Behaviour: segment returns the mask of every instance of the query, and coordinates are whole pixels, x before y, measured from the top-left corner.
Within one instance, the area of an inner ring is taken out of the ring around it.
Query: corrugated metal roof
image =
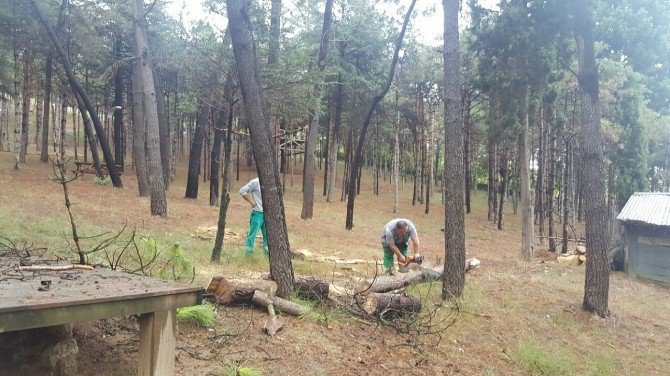
[[[617,219],[624,222],[639,222],[659,226],[670,226],[670,193],[662,193],[636,192],[631,196],[619,215]]]

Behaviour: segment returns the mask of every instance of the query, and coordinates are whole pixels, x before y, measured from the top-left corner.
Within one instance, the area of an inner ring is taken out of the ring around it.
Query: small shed
[[[625,271],[629,274],[670,284],[670,193],[660,193],[638,192],[632,195],[617,218],[624,227],[624,236],[626,248],[625,257]]]

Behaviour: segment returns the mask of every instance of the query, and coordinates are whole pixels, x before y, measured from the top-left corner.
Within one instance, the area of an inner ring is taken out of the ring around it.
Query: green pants
[[[252,209],[250,217],[250,230],[245,242],[245,255],[249,255],[253,254],[255,238],[259,230],[261,230],[263,237],[263,248],[266,254],[268,253],[267,231],[265,226],[263,213]]]
[[[389,246],[383,246],[384,256],[383,264],[385,269],[389,269],[393,266],[395,254],[391,250]],[[395,244],[396,246],[404,257],[408,257],[408,247],[406,243],[400,244]]]

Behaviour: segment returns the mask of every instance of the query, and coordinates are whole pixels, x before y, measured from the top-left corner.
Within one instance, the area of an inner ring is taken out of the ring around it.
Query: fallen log
[[[212,277],[206,290],[208,293],[212,293],[216,296],[218,301],[225,304],[239,303],[251,303],[255,291],[261,291],[269,295],[274,295],[276,288],[276,283],[273,281],[257,279],[229,279],[219,276]]]
[[[362,286],[361,290],[371,293],[383,293],[401,289],[411,284],[429,280],[441,278],[444,271],[444,266],[440,265],[433,268],[428,268],[419,266],[417,270],[413,270],[406,273],[400,273],[389,276],[385,275],[379,276],[372,281],[368,281],[366,286]],[[481,262],[476,258],[466,259],[465,266],[465,273],[480,266]]]
[[[410,296],[388,293],[374,293],[368,295],[363,305],[363,309],[367,314],[386,319],[406,316],[419,313],[422,307],[420,299]]]
[[[353,291],[349,291],[339,286],[332,284],[326,280],[321,278],[310,276],[300,276],[295,278],[295,292],[298,297],[309,300],[335,300],[344,296],[349,296],[353,295]]]
[[[16,266],[14,269],[15,272],[28,271],[60,271],[77,269],[80,270],[94,270],[93,266],[86,265],[76,264],[74,265],[70,265],[48,266],[44,265],[22,266]]]
[[[283,313],[289,314],[295,316],[301,316],[309,312],[309,308],[285,299],[280,298],[276,296],[271,296],[264,292],[259,290],[258,290],[253,293],[251,300],[251,302],[255,305],[267,308],[271,304],[278,310]]]

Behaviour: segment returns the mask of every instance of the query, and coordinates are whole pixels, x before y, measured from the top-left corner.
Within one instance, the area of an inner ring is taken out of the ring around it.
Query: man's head
[[[404,236],[409,230],[407,222],[403,220],[399,220],[401,221],[396,222],[395,229],[395,233],[400,236]]]

